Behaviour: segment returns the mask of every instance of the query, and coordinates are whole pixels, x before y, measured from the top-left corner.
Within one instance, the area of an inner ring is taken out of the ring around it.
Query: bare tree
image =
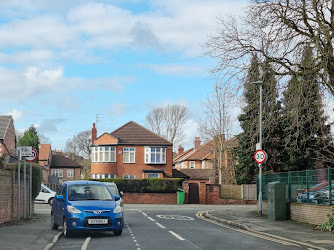
[[[91,153],[91,132],[90,130],[86,130],[86,131],[81,132],[73,137],[72,139],[68,139],[66,143],[66,152],[74,154],[78,156],[79,156],[90,159]]]
[[[231,156],[231,150],[232,150],[226,142],[232,135],[231,130],[232,130],[231,117],[230,113],[233,106],[233,99],[231,96],[230,91],[225,84],[216,83],[212,92],[202,104],[204,114],[204,118],[199,118],[198,123],[202,138],[207,141],[213,140],[212,147],[215,156],[214,159],[214,166],[218,173],[218,184],[227,183],[234,183],[234,175],[233,166],[229,160]]]
[[[212,71],[213,75],[219,78],[228,76],[231,79],[238,77],[242,77],[248,64],[250,55],[255,52],[261,60],[270,63],[277,75],[293,75],[318,74],[322,80],[322,84],[327,87],[334,97],[334,53],[333,42],[334,34],[333,30],[334,24],[334,0],[303,0],[299,1],[281,0],[274,1],[268,0],[252,0],[247,9],[245,17],[241,19],[241,24],[232,15],[225,18],[219,18],[219,23],[217,29],[217,34],[211,36],[205,46],[208,49],[207,54],[217,59],[218,63]],[[315,65],[311,68],[306,68],[301,65],[302,50],[308,45],[315,51]]]
[[[47,137],[42,134],[38,134],[38,137],[41,144],[51,144],[52,143],[50,139],[50,138]]]
[[[166,105],[168,106],[154,108],[146,117],[146,122],[149,128],[154,132],[160,136],[173,143],[173,145],[182,141],[183,137],[183,127],[190,115],[189,109],[187,107],[180,105]]]

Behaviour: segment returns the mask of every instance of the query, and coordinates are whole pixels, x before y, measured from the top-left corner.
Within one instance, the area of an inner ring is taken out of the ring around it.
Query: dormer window
[[[166,164],[166,148],[162,147],[145,147],[145,163],[148,164]]]

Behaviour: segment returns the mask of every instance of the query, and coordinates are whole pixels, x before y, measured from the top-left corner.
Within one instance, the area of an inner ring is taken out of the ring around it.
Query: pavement
[[[200,207],[202,215],[200,218],[216,224],[261,238],[282,243],[286,245],[297,246],[309,249],[334,249],[334,233],[316,230],[314,225],[299,223],[288,220],[284,221],[272,221],[263,216],[258,216],[256,205],[217,205],[215,206],[205,205]],[[50,217],[49,212],[50,208],[42,209],[33,214],[32,218],[26,221],[7,223],[0,225],[0,249],[27,250],[47,250],[52,246],[52,242],[55,242],[61,234],[61,227],[58,231],[50,230],[45,230],[45,228],[50,228]],[[188,205],[177,205],[187,207],[193,209]]]
[[[205,217],[210,220],[238,229],[249,232],[249,234],[257,235],[262,238],[275,239],[282,242],[286,242],[291,244],[300,245],[310,249],[334,249],[334,233],[332,232],[318,230],[315,225],[311,225],[309,224],[296,222],[289,220],[279,221],[269,220],[266,215],[260,216],[257,211],[257,205],[225,205],[218,208],[219,209],[212,210],[205,213]]]

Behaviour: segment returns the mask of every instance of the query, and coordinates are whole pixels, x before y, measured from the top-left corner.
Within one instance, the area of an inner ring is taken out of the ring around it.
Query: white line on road
[[[155,221],[153,218],[149,217],[146,218],[150,219],[148,220]]]
[[[164,229],[167,228],[165,227],[159,223],[156,223],[158,226]]]
[[[87,237],[83,245],[82,246],[81,250],[86,250],[88,246],[89,240],[90,242],[91,237]]]
[[[59,237],[62,233],[63,232],[59,232],[59,233],[55,235],[52,241],[52,242],[45,246],[43,250],[48,250],[49,249],[58,241]]]
[[[173,231],[169,231],[169,233],[170,233],[177,238],[182,241],[182,240],[186,240],[174,232]]]

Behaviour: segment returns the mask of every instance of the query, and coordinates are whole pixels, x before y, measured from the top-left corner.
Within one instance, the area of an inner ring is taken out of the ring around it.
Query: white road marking
[[[174,232],[173,231],[169,231],[169,233],[170,233],[177,238],[182,241],[184,240],[186,240]]]
[[[194,220],[194,218],[188,216],[176,215],[156,215],[158,218],[165,219],[183,220]]]
[[[156,223],[158,226],[164,229],[167,228],[165,227],[159,223]]]
[[[86,250],[88,246],[89,240],[90,242],[91,237],[87,237],[83,245],[82,246],[81,250]]]
[[[59,233],[55,235],[51,243],[47,244],[44,248],[43,250],[48,250],[49,249],[58,241],[59,237],[62,233],[63,232],[59,232]]]
[[[149,217],[146,218],[150,219],[148,220],[155,221],[153,218]]]

